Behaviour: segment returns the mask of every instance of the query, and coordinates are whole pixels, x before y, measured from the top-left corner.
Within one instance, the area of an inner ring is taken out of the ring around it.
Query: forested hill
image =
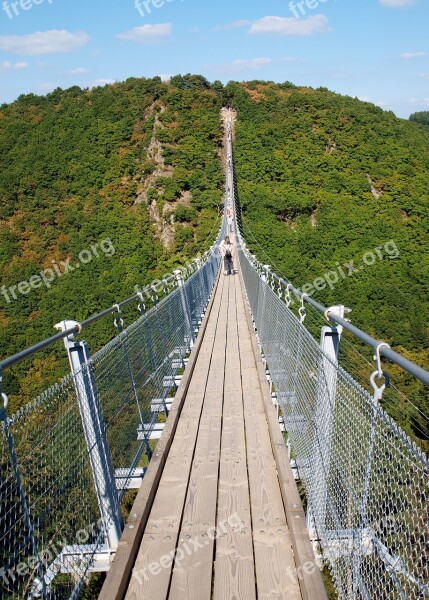
[[[83,319],[133,292],[135,284],[142,284],[170,270],[174,264],[208,247],[218,224],[217,211],[222,200],[221,106],[232,106],[238,110],[235,149],[236,175],[246,240],[257,255],[325,305],[343,303],[353,308],[353,323],[391,344],[409,358],[429,368],[429,130],[425,125],[400,119],[371,104],[320,89],[299,88],[289,83],[254,82],[210,83],[200,76],[179,76],[164,84],[160,79],[134,79],[102,88],[57,90],[43,98],[28,94],[0,110],[0,261],[2,292],[0,296],[0,343],[3,357],[52,333],[52,325],[63,318]],[[12,295],[9,289],[47,269],[66,269],[65,262],[75,266],[83,252],[88,262],[55,277],[53,283]],[[40,355],[21,385],[31,392],[40,373],[58,375],[57,357]],[[111,323],[105,324],[92,337],[95,346],[111,335]],[[429,414],[427,393],[419,391],[415,401]],[[95,257],[92,247],[104,240],[108,241]],[[18,392],[18,377],[8,385]]]
[[[371,104],[334,94],[324,89],[315,90],[275,84],[254,82],[235,86],[234,100],[239,112],[235,156],[240,198],[247,241],[261,258],[279,267],[296,286],[307,286],[311,295],[326,305],[340,303],[353,307],[353,322],[390,343],[408,350],[408,355],[429,367],[429,132],[425,126],[400,119]],[[326,275],[336,271],[339,280],[329,285]]]
[[[102,88],[57,90],[45,97],[27,95],[0,109],[0,286],[0,352],[2,359],[55,333],[53,325],[63,319],[82,320],[134,293],[134,289],[162,276],[210,246],[219,225],[218,210],[222,200],[223,175],[221,155],[223,135],[220,117],[221,99],[201,77],[190,77],[184,86],[181,78],[168,85],[158,79],[135,79]],[[8,371],[7,394],[20,394],[20,403],[64,372],[64,348],[58,343],[53,353],[37,354],[33,362]],[[112,320],[106,319],[88,333],[91,351],[112,338]],[[39,281],[43,270],[47,281]]]
[[[243,227],[248,246],[258,257],[324,305],[344,304],[352,309],[352,323],[391,345],[402,354],[429,369],[429,129],[424,125],[399,119],[374,105],[334,94],[325,89],[316,90],[263,82],[252,82],[229,86],[238,115],[235,149],[236,172],[239,197],[243,212]],[[390,364],[388,368],[396,383],[425,414],[429,416],[429,394],[427,389]],[[412,412],[405,422],[399,419],[405,429],[423,439],[424,448],[429,449],[428,421],[408,404],[400,408],[402,413]]]

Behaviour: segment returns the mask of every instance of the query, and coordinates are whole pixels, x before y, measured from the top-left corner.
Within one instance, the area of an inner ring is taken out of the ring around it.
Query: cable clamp
[[[289,308],[292,301],[291,290],[292,284],[288,283],[286,287],[285,300],[287,308]]]
[[[305,299],[306,297],[308,298],[309,297],[308,294],[304,293],[301,296],[301,306],[298,311],[300,318],[300,322],[303,323],[305,319],[306,315],[306,308],[304,304]]]
[[[121,316],[121,310],[119,304],[115,304],[112,306],[112,310],[116,310],[118,314],[117,315],[114,319],[114,325],[118,330],[123,327],[124,323],[124,322]]]
[[[382,342],[377,345],[375,354],[374,359],[376,362],[376,370],[371,374],[370,378],[370,382],[372,387],[374,391],[374,400],[380,401],[385,390],[390,384],[390,377],[386,372],[382,370],[380,350],[383,346],[390,349],[390,346],[386,343]],[[375,380],[376,376],[380,380],[383,376],[385,380],[383,385],[377,387]]]
[[[139,299],[138,305],[137,309],[139,313],[143,314],[145,310],[146,309],[142,292],[138,292],[137,295],[137,296]]]

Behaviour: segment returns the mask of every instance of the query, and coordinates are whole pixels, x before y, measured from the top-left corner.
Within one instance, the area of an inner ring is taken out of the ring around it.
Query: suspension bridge
[[[320,568],[325,565],[330,571],[339,599],[374,600],[429,598],[429,498],[428,458],[385,412],[380,403],[389,382],[381,364],[383,356],[429,386],[429,373],[348,322],[344,306],[323,307],[262,264],[246,249],[235,192],[233,161],[234,113],[224,110],[226,168],[225,209],[234,213],[235,275],[224,276],[218,247],[226,233],[225,217],[213,246],[202,258],[84,322],[62,321],[55,336],[0,362],[1,372],[62,340],[72,369],[69,374],[15,414],[9,414],[7,389],[2,389],[0,477],[0,589],[2,598],[76,599],[99,572],[107,572],[100,600],[212,599],[326,599]],[[366,385],[343,366],[340,355],[346,332],[374,350],[375,361]],[[92,356],[83,337],[87,326],[113,315],[116,337]],[[138,319],[125,328],[123,311],[135,304]],[[296,482],[305,490],[305,512]],[[138,492],[130,506],[129,499],[133,489]]]

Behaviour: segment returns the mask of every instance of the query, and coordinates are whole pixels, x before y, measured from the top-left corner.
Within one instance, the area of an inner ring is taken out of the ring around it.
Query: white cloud
[[[270,35],[293,36],[302,36],[325,32],[329,30],[327,16],[319,14],[310,17],[306,19],[297,19],[293,17],[289,18],[273,16],[267,16],[253,22],[248,32],[250,35]]]
[[[4,35],[0,36],[0,49],[14,54],[27,55],[34,55],[51,54],[71,52],[80,48],[86,45],[90,38],[86,32],[80,32],[74,33],[64,30],[51,30],[43,32],[37,32],[26,35]]]
[[[242,19],[244,20],[240,20],[224,25],[213,28],[213,31],[227,31],[233,29],[241,28],[247,26],[252,25],[252,21]]]
[[[381,108],[383,108],[387,106],[387,102],[386,102],[382,100],[373,101],[369,96],[358,96],[358,99],[361,101],[371,103]]]
[[[399,58],[408,59],[420,58],[429,56],[429,54],[426,52],[416,52],[412,53],[402,53]]]
[[[89,73],[89,69],[81,67],[77,67],[77,68],[71,70],[67,72],[68,74],[73,75],[85,74]]]
[[[429,73],[421,73],[420,75],[423,79],[428,80],[429,80]]]
[[[296,62],[300,62],[300,59],[297,58],[292,56],[284,56],[286,57],[282,57],[281,61],[284,62],[289,63]]]
[[[414,108],[414,110],[418,109],[419,107],[424,105],[429,104],[429,98],[424,98],[421,100],[413,97],[409,99],[410,100],[404,102],[404,104],[412,105]]]
[[[302,36],[325,32],[330,30],[327,17],[320,14],[311,16],[305,19],[299,19],[292,17],[267,16],[254,21],[244,20],[237,21],[214,29],[215,31],[226,30],[245,27],[249,27],[248,33],[252,35],[270,35],[293,36]]]
[[[51,82],[47,82],[39,84],[39,90],[43,91],[44,92],[51,92],[58,87],[60,87],[59,85]]]
[[[95,80],[89,84],[89,87],[96,87],[101,86],[110,85],[115,83],[115,80],[113,79],[106,78],[104,79],[103,78]]]
[[[380,4],[385,7],[390,8],[399,8],[409,6],[416,4],[416,0],[380,0]]]
[[[116,35],[117,39],[127,40],[145,44],[159,43],[163,39],[171,35],[173,27],[171,22],[153,25],[147,24],[142,26],[136,27],[128,31]]]
[[[28,63],[24,62],[11,63],[10,61],[4,61],[0,63],[0,68],[1,70],[24,69],[28,67]]]
[[[249,59],[238,59],[232,62],[231,65],[234,68],[245,69],[249,69],[258,68],[266,65],[272,62],[270,58],[260,57],[261,58]]]
[[[218,65],[206,65],[206,68],[222,73],[247,70],[251,70],[261,68],[271,63],[271,58],[261,57],[260,58],[250,59],[238,59],[233,61],[229,63]]]

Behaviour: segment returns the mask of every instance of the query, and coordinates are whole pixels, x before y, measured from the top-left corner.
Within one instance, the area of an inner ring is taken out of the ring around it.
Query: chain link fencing
[[[6,600],[41,598],[45,600],[61,600],[78,598],[91,573],[108,569],[114,547],[112,543],[112,525],[121,528],[121,502],[131,479],[142,476],[155,443],[152,434],[163,425],[198,328],[204,315],[217,275],[220,259],[217,249],[220,237],[202,263],[198,261],[150,290],[152,308],[146,311],[142,294],[138,306],[140,316],[137,321],[125,328],[119,311],[114,321],[119,335],[91,357],[87,353],[83,364],[14,415],[7,414],[7,397],[3,395],[4,405],[0,410],[0,596]],[[82,344],[84,355],[87,347]]]
[[[297,317],[286,304],[287,290],[242,246],[238,246],[243,281],[258,337],[281,409],[285,430],[285,439],[291,447],[299,477],[304,482],[308,506],[309,525],[315,529],[315,536],[330,569],[340,598],[350,600],[411,600],[429,597],[429,463],[426,455],[387,414],[373,396],[370,386],[364,386],[353,378],[346,370],[323,351],[319,343],[303,325],[307,308],[301,308]]]

